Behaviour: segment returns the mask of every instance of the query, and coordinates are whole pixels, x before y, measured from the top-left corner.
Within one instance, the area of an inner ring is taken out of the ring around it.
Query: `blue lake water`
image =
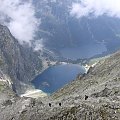
[[[79,65],[69,64],[65,64],[63,65],[59,65],[53,66],[44,71],[44,72],[35,78],[32,82],[36,88],[41,90],[47,93],[51,93],[50,94],[56,91],[62,87],[66,84],[75,79],[78,74],[81,73],[81,74],[85,73],[85,69]]]

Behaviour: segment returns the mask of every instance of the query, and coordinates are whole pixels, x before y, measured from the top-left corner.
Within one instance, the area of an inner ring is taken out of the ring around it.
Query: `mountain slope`
[[[17,40],[12,36],[10,32],[7,28],[7,27],[0,25],[0,69],[5,75],[9,76],[9,77],[13,83],[14,91],[15,89],[17,93],[24,93],[25,89],[30,85],[27,86],[28,83],[29,85],[29,81],[30,81],[38,74],[39,74],[42,69],[42,62],[38,55],[32,48],[27,45],[23,45],[23,46],[19,44]]]
[[[4,110],[0,112],[1,114],[0,119],[5,120],[13,119],[22,120],[32,120],[30,119],[39,120],[56,120],[60,119],[65,120],[91,120],[89,119],[98,120],[119,120],[120,118],[120,66],[120,51],[117,52],[104,60],[102,60],[94,67],[89,69],[88,73],[77,77],[77,79],[72,82],[61,89],[49,97],[41,98],[37,100],[28,98],[19,99],[17,102],[13,102],[12,105],[7,106]],[[13,107],[18,109],[14,111]],[[20,105],[23,104],[22,106]]]
[[[52,51],[58,55],[63,57],[66,58],[76,59],[81,58],[86,58],[93,57],[94,55],[111,53],[119,49],[120,43],[120,20],[117,18],[104,15],[96,17],[92,16],[84,17],[78,19],[70,15],[70,9],[72,5],[73,2],[78,3],[78,1],[74,0],[61,0],[63,1],[55,0],[47,0],[39,1],[39,0],[34,2],[34,3],[36,10],[36,16],[41,19],[41,23],[39,27],[39,30],[37,34],[38,39],[42,39],[43,41],[44,47]]]

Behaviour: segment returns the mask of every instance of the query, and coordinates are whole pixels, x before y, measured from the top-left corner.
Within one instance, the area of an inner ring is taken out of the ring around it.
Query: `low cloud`
[[[43,40],[44,39],[39,39],[41,40],[36,40],[34,43],[34,50],[37,51],[41,50],[42,52],[43,48],[43,42],[42,44]]]
[[[23,0],[0,0],[0,22],[7,26],[8,26],[8,27],[15,38],[19,40],[20,43],[26,42],[30,43],[30,41],[34,39],[35,35],[36,30],[37,32],[38,26],[40,22],[35,16],[35,10],[33,5],[32,4],[32,0],[24,0],[24,3]]]
[[[96,17],[98,16],[105,15],[112,17],[116,17],[120,18],[120,0],[80,0],[79,2],[75,3],[73,3],[71,8],[70,13],[71,15],[77,17],[75,18],[80,18],[86,16],[92,15]]]

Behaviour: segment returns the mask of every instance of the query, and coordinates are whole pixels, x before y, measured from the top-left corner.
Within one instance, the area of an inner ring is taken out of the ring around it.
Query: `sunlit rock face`
[[[112,52],[118,49],[119,49],[120,43],[120,22],[119,18],[115,17],[110,17],[106,15],[97,16],[97,17],[93,15],[85,16],[80,17],[82,18],[76,18],[75,16],[71,15],[71,10],[72,4],[73,2],[77,2],[72,0],[67,1],[63,0],[64,1],[55,0],[57,1],[51,1],[45,0],[47,1],[35,1],[36,11],[36,16],[41,19],[41,23],[39,27],[38,38],[44,40],[42,41],[45,47],[53,51],[59,55],[65,58],[75,59],[82,58],[89,58],[99,54],[104,54]]]

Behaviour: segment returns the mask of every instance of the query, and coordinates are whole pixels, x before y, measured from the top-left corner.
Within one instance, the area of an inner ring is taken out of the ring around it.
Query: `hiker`
[[[61,106],[61,103],[59,103],[59,106]]]
[[[49,103],[49,107],[51,107],[51,103]]]
[[[85,94],[85,100],[89,99],[88,98],[87,94],[86,96]]]

